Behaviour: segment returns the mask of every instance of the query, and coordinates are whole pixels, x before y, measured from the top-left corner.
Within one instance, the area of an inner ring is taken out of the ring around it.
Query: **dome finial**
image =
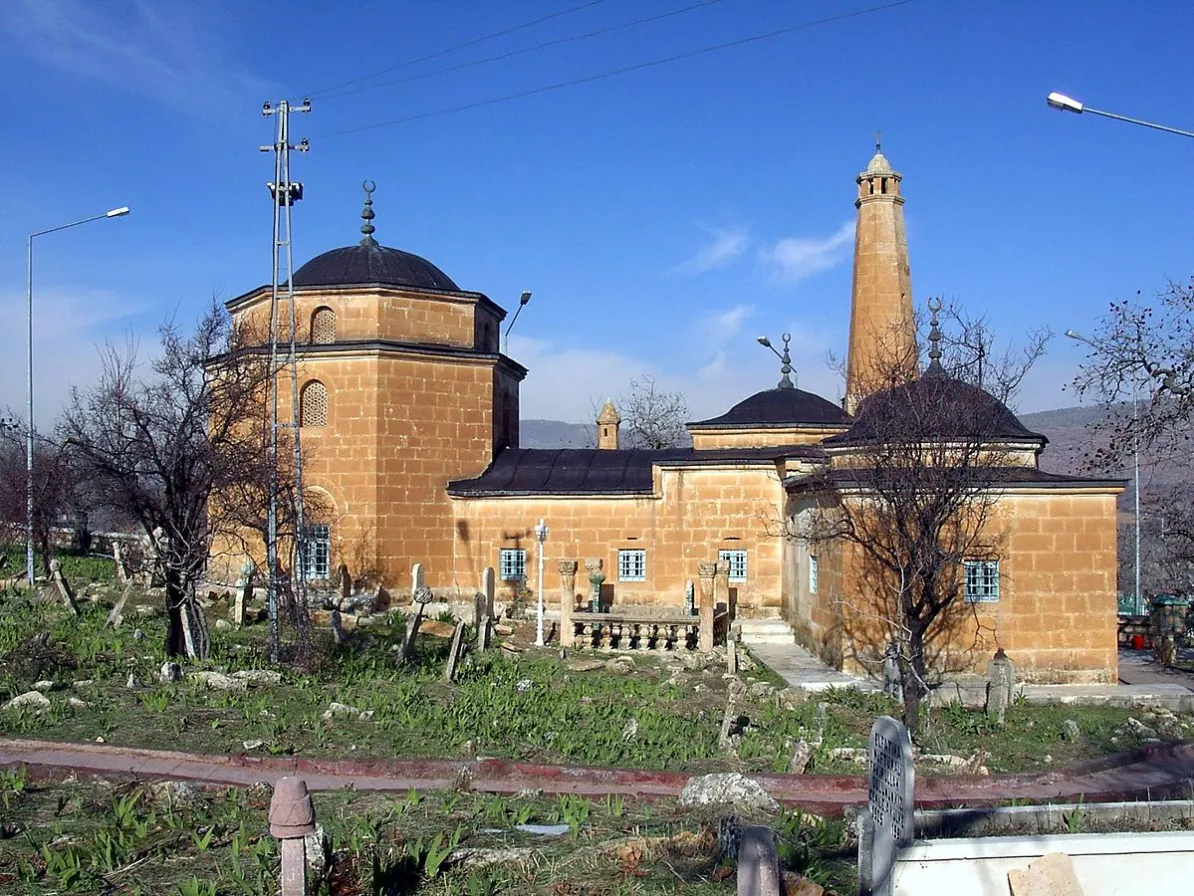
[[[372,206],[372,194],[376,188],[376,184],[371,180],[362,181],[362,187],[365,194],[364,206],[361,215],[363,222],[360,229],[364,236],[360,241],[360,245],[367,246],[378,246],[372,235],[375,231],[372,221],[375,216]]]
[[[876,153],[881,152],[881,146],[882,132],[878,130],[874,131]]]
[[[938,313],[943,307],[940,298],[930,298],[927,303],[931,315],[929,339],[930,343],[929,357],[930,361],[925,373],[943,375],[944,371],[940,362],[942,355],[940,348],[940,343],[943,337],[938,325]]]

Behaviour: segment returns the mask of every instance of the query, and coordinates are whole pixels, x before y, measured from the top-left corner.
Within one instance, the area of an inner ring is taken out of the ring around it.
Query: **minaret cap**
[[[607,399],[596,421],[599,424],[606,424],[613,425],[620,424],[621,419],[611,398]]]
[[[365,235],[360,241],[360,245],[367,246],[378,246],[372,235],[376,231],[372,221],[376,216],[372,208],[372,200],[371,195],[376,189],[375,183],[371,180],[366,180],[361,184],[365,195],[364,205],[361,215],[363,222],[359,230]]]
[[[945,372],[940,362],[942,355],[940,344],[943,337],[938,324],[938,314],[943,306],[940,298],[930,298],[927,303],[931,314],[930,330],[929,335],[930,347],[929,354],[930,362],[925,371],[925,376],[935,375],[944,376]]]

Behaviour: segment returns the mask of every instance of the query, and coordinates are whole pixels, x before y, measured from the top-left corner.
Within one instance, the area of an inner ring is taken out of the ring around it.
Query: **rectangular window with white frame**
[[[499,557],[499,574],[502,581],[513,582],[525,581],[526,575],[526,551],[522,549],[501,549]]]
[[[818,591],[818,561],[816,556],[809,556],[809,590],[810,594],[816,594]]]
[[[618,553],[618,580],[633,582],[646,580],[646,551],[642,549],[620,549]]]
[[[964,599],[966,603],[983,603],[996,602],[1000,599],[999,560],[964,560]]]
[[[300,562],[305,580],[327,580],[330,576],[330,526],[322,523],[305,526]]]
[[[744,582],[747,578],[747,550],[734,549],[736,550],[719,550],[718,561],[728,566],[729,582]]]

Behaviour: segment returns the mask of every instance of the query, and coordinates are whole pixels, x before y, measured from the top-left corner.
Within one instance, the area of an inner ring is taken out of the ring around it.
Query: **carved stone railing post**
[[[699,563],[698,568],[698,573],[700,600],[699,607],[699,629],[698,646],[701,651],[708,652],[713,650],[714,642],[714,579],[716,564],[712,563]]]
[[[585,565],[591,589],[591,612],[596,613],[600,612],[601,596],[601,588],[605,578],[602,559],[585,559]]]
[[[280,841],[281,860],[280,891],[281,896],[307,896],[305,837],[316,831],[313,805],[304,779],[283,776],[276,784],[269,810],[270,833]]]
[[[575,588],[578,565],[577,560],[560,560],[557,565],[560,578],[560,647],[565,648],[573,647],[574,642],[574,625],[572,619],[575,601]]]

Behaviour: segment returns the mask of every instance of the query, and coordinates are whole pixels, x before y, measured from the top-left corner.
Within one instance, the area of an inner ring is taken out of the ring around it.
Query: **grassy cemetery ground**
[[[558,653],[529,647],[534,624],[517,622],[506,640],[525,649],[467,656],[452,684],[443,679],[449,639],[420,634],[411,663],[397,663],[406,622],[399,612],[349,632],[349,642],[336,648],[321,631],[318,665],[308,672],[271,668],[264,657],[265,625],[216,629],[228,606],[219,601],[207,609],[214,651],[202,670],[188,668],[182,681],[160,681],[164,627],[158,595],[130,598],[118,630],[104,624],[120,589],[103,582],[102,562],[90,587],[78,580],[80,615],[16,590],[0,592],[0,705],[37,688],[49,703],[0,710],[0,736],[232,754],[378,758],[496,758],[682,771],[788,771],[795,747],[804,740],[812,747],[805,774],[864,772],[851,753],[863,754],[872,719],[898,710],[882,696],[835,690],[807,697],[777,688],[778,678],[747,660],[729,744],[720,739],[729,685],[724,656],[655,651]],[[730,891],[717,858],[717,817],[677,811],[672,803],[432,793],[404,797],[342,793],[316,795],[316,809],[337,855],[329,893],[394,892],[592,894],[674,892],[682,879],[693,893]],[[233,790],[173,793],[169,788],[84,782],[36,785],[14,769],[0,780],[0,892],[269,893],[277,867],[276,843],[264,833],[268,794]],[[923,752],[955,756],[992,773],[1043,770],[1133,748],[1146,738],[1181,739],[1190,719],[1128,721],[1142,714],[1114,708],[1040,707],[1016,704],[1000,730],[982,713],[953,706],[932,710],[920,746]],[[841,825],[788,814],[774,819],[788,867],[845,893],[854,849]],[[517,849],[514,863],[469,868],[457,850]],[[567,824],[568,834],[548,839],[510,830],[524,822]],[[924,765],[920,774],[950,774],[950,766]],[[1077,722],[1080,736],[1062,738],[1065,721]]]

